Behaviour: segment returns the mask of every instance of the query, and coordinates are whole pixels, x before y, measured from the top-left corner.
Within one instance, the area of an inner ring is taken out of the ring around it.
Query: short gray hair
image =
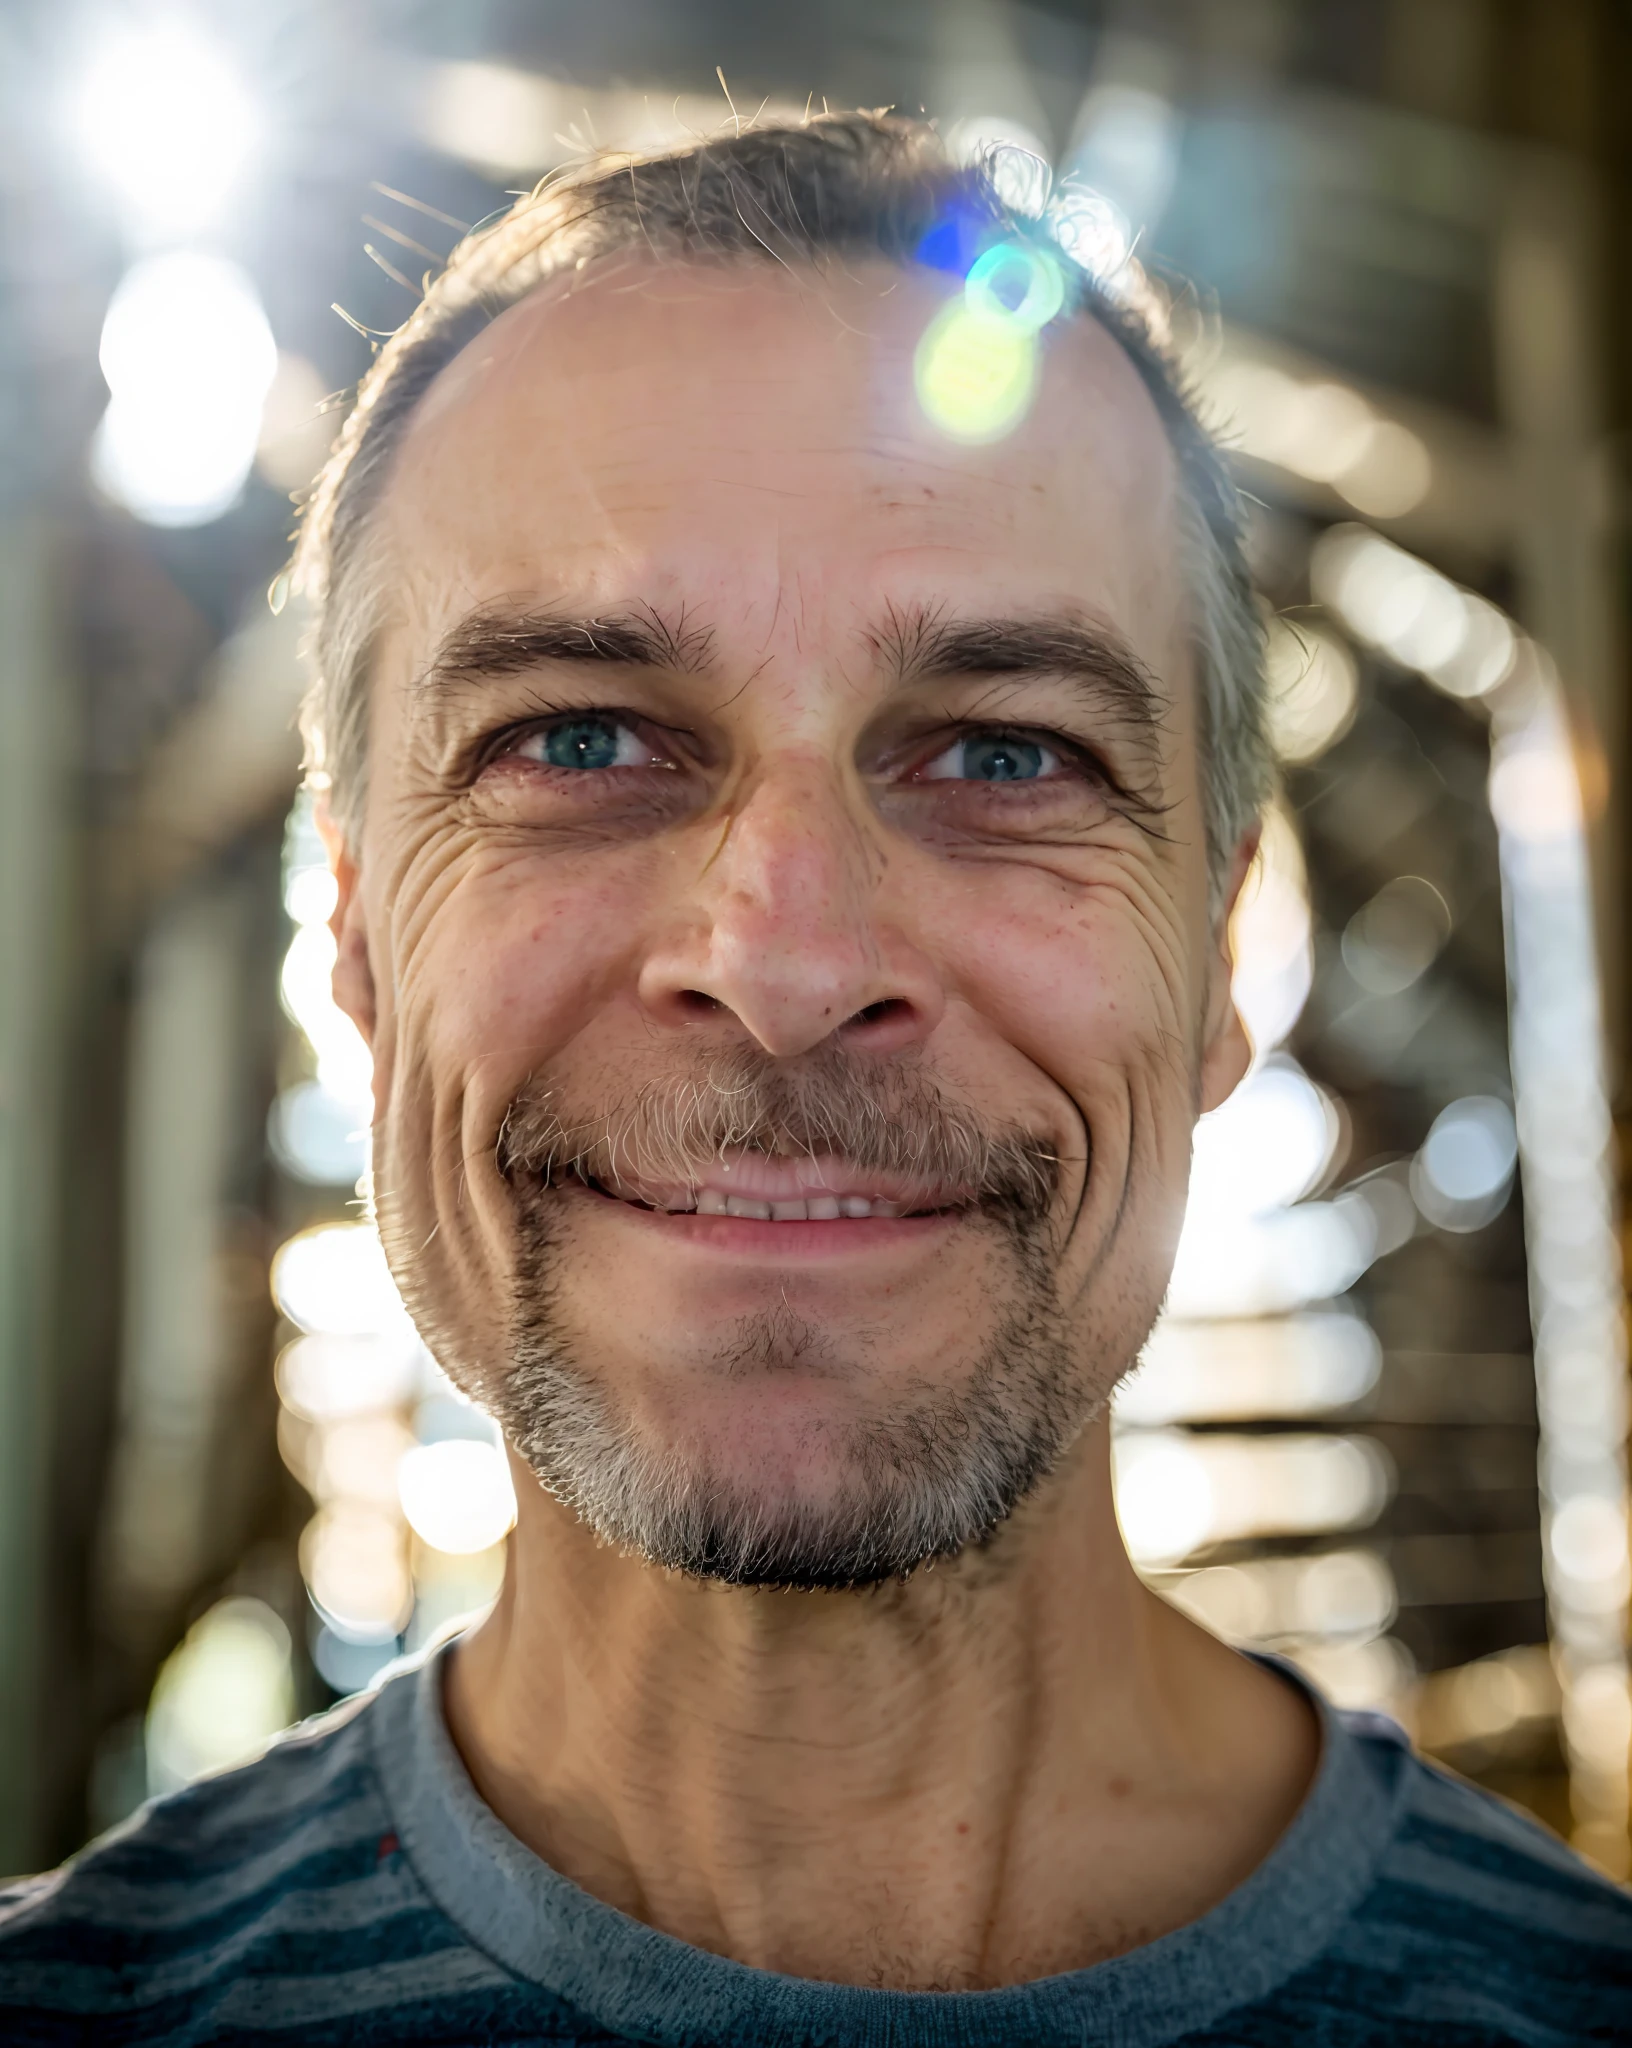
[[[1181,476],[1181,541],[1190,590],[1206,831],[1215,892],[1235,844],[1257,815],[1268,788],[1263,629],[1244,557],[1241,501],[1221,452],[1199,419],[1180,372],[1145,315],[1071,260],[1041,216],[1008,203],[999,158],[959,165],[928,122],[861,112],[729,130],[685,148],[644,156],[604,153],[545,183],[460,244],[411,317],[382,347],[309,500],[298,545],[294,581],[318,606],[311,646],[313,677],[302,713],[309,774],[328,790],[335,821],[355,844],[364,807],[369,673],[384,617],[386,580],[374,541],[375,512],[413,413],[437,375],[493,320],[549,279],[623,253],[680,261],[804,264],[875,259],[910,265],[934,230],[954,221],[984,241],[1004,237],[1047,250],[1068,271],[1073,308],[1096,319],[1119,344],[1157,407]]]

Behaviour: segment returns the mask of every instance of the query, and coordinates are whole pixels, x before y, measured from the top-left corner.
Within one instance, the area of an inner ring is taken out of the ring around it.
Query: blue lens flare
[[[924,235],[914,252],[915,260],[926,267],[964,278],[993,237],[994,224],[990,214],[969,206],[954,206],[939,218]]]

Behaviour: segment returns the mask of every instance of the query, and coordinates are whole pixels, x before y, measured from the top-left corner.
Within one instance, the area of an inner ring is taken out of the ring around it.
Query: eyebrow
[[[961,677],[1062,677],[1083,683],[1100,696],[1143,737],[1155,737],[1170,705],[1152,673],[1115,630],[1067,613],[1034,616],[958,619],[936,608],[892,609],[868,638],[897,688]]]
[[[652,606],[637,605],[601,614],[578,616],[503,602],[483,606],[465,616],[444,637],[418,680],[420,689],[440,690],[521,673],[545,664],[596,665],[645,668],[695,674],[706,673],[713,655],[713,633],[690,622],[682,609],[671,621]]]
[[[1168,703],[1151,673],[1115,630],[1066,612],[1024,617],[956,618],[939,607],[890,608],[866,639],[895,689],[961,677],[1063,677],[1080,682],[1110,704],[1142,740],[1156,737]],[[714,650],[713,630],[692,621],[683,608],[671,619],[644,602],[588,617],[501,601],[478,607],[449,630],[419,678],[419,689],[436,692],[523,673],[546,664],[634,667],[697,675],[709,673]]]

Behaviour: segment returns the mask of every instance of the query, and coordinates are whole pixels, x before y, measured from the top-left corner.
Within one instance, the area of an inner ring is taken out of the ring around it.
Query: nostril
[[[718,1013],[724,1006],[719,1000],[701,991],[693,989],[684,989],[677,992],[677,1005],[691,1016],[700,1018]]]
[[[910,1005],[899,999],[886,999],[869,1005],[855,1013],[847,1021],[848,1027],[869,1026],[905,1018],[910,1010]]]

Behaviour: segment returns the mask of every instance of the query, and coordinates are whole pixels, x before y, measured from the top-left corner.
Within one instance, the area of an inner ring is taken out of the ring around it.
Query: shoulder
[[[1600,1875],[1536,1822],[1503,1801],[1407,1752],[1400,1732],[1370,1716],[1343,1716],[1348,1734],[1373,1751],[1392,1749],[1398,1794],[1395,1824],[1370,1885],[1319,1958],[1285,1985],[1272,2003],[1285,2009],[1300,2039],[1333,2044],[1434,2042],[1476,2048],[1558,2048],[1588,2042],[1632,2043],[1632,1895]]]
[[[474,1952],[424,1895],[399,1847],[374,1767],[367,1700],[294,1730],[251,1764],[156,1801],[54,1873],[0,1888],[0,2039],[44,2043],[107,2039],[182,2042],[252,2036],[251,2006],[280,2005],[258,2025],[288,2026],[319,1985],[396,1973],[427,1989],[509,1982],[507,1975]],[[323,2038],[315,2005],[301,2040]]]
[[[1539,1823],[1513,1805],[1413,1755],[1408,1765],[1399,1825],[1379,1871],[1376,1910],[1383,1915],[1393,1905],[1409,1905],[1419,1922],[1426,1915],[1447,1930],[1454,1924],[1494,1949],[1505,1944],[1505,1930],[1521,1926],[1535,1943],[1551,1938],[1564,1946],[1576,1968],[1598,1964],[1619,1969],[1632,1987],[1632,1894],[1600,1874]]]
[[[363,1702],[349,1705],[280,1737],[253,1763],[156,1800],[53,1873],[0,1888],[0,1958],[9,1959],[50,1923],[113,1927],[139,1905],[143,1922],[191,1918],[219,1903],[225,1890],[263,1897],[268,1887],[309,1878],[319,1865],[369,1830],[383,1813],[371,1766]]]

